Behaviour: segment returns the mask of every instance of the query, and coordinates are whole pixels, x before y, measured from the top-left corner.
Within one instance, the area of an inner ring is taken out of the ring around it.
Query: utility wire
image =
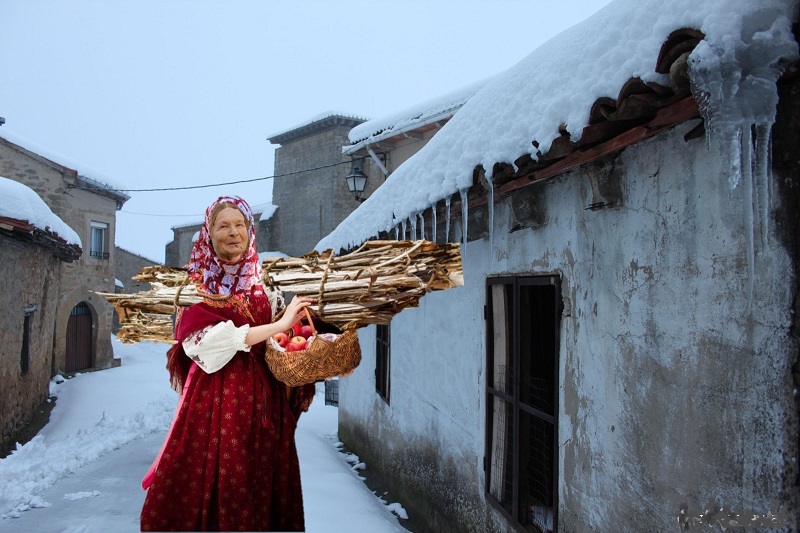
[[[128,193],[131,192],[158,192],[197,189],[224,186],[235,184],[248,183],[281,177],[286,177],[300,174],[306,172],[320,170],[346,164],[352,164],[352,161],[339,162],[282,174],[245,180],[232,181],[228,182],[202,185],[177,187],[142,189],[115,189],[116,191]]]
[[[124,209],[119,211],[126,214],[146,216],[163,217],[173,218],[180,217],[191,217],[193,218],[204,217],[204,213],[192,214],[185,214],[181,215],[173,214],[167,214],[145,213],[128,211]],[[260,204],[255,204],[251,205],[251,209],[253,209],[261,206],[272,205],[271,203],[264,203]]]

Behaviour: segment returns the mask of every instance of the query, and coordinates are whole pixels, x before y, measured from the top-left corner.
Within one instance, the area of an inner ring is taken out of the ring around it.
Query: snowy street
[[[160,448],[170,424],[177,396],[170,388],[164,366],[166,345],[153,343],[124,345],[114,340],[115,355],[122,358],[122,367],[80,375],[60,383],[51,382],[51,394],[58,398],[49,422],[32,441],[18,448],[0,464],[0,532],[139,532],[139,515],[145,494],[140,485],[141,479]],[[324,390],[321,385],[309,412],[302,415],[296,436],[304,494],[306,530],[310,532],[406,532],[396,514],[403,517],[406,513],[399,504],[383,500],[372,493],[359,476],[362,465],[357,457],[340,452],[336,437],[337,408],[324,405]]]

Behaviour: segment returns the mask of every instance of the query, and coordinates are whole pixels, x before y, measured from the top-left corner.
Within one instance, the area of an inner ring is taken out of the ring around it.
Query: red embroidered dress
[[[272,317],[269,300],[261,284],[249,284],[245,290],[237,279],[230,286],[234,288],[223,301],[211,297],[184,310],[178,318],[175,337],[179,342],[170,349],[168,365],[174,382],[184,388],[172,427],[153,472],[146,477],[144,485],[149,487],[141,515],[141,531],[304,531],[304,516],[299,467],[294,437],[298,416],[310,406],[314,391],[314,385],[290,389],[275,379],[264,362],[264,343],[252,346],[250,352],[240,351],[218,371],[208,374],[187,357],[181,343],[194,333],[229,319],[236,327],[269,323]]]

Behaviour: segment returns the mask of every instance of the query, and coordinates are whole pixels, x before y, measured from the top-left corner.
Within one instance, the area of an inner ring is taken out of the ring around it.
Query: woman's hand
[[[285,309],[281,318],[273,323],[251,327],[244,341],[248,346],[252,346],[256,344],[264,341],[276,333],[288,330],[300,319],[299,313],[307,306],[312,304],[316,301],[312,298],[295,296]]]
[[[304,308],[314,303],[314,298],[294,296],[291,301],[284,310],[284,313],[280,320],[275,323],[281,325],[281,330],[285,330],[289,329],[297,323],[302,317],[299,315]]]

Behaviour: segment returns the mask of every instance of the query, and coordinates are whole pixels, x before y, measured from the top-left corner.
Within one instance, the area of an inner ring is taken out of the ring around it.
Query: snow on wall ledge
[[[82,246],[81,241],[77,233],[60,218],[52,212],[42,198],[34,191],[21,183],[0,176],[0,216],[20,220],[26,221],[41,230],[49,231],[64,239],[67,243]]]
[[[576,141],[587,124],[591,105],[598,97],[615,95],[631,76],[669,86],[668,76],[656,73],[654,67],[661,46],[673,30],[689,27],[701,30],[706,37],[690,56],[693,91],[708,121],[707,129],[712,136],[718,130],[735,139],[736,156],[740,154],[738,132],[753,123],[768,125],[774,121],[776,94],[775,83],[786,64],[798,58],[797,45],[791,34],[791,20],[797,10],[797,0],[703,0],[616,0],[588,19],[549,40],[505,72],[497,76],[469,100],[423,149],[398,168],[366,201],[316,246],[317,250],[349,248],[396,226],[399,220],[408,219],[472,185],[473,168],[479,164],[490,173],[497,162],[512,162],[526,153],[536,157],[533,139],[542,147],[549,147],[563,123]],[[731,185],[738,183],[739,170],[734,169]],[[591,46],[586,45],[586,36],[592,36]]]

